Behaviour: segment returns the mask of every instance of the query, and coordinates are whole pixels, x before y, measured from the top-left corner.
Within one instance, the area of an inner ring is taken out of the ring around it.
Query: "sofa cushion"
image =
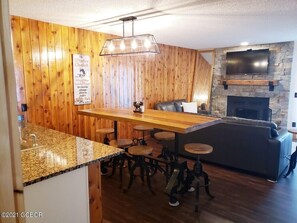
[[[180,102],[174,102],[174,105],[177,112],[183,112],[183,110],[182,103]]]
[[[177,112],[177,110],[174,104],[175,102],[178,103],[184,102],[187,100],[183,99],[178,99],[176,100],[169,101],[163,102],[161,102],[154,105],[155,109],[159,110],[168,111],[172,111]]]
[[[174,105],[175,104],[170,104],[166,105],[161,105],[162,110],[161,108],[161,110],[172,111],[176,111],[176,109]]]

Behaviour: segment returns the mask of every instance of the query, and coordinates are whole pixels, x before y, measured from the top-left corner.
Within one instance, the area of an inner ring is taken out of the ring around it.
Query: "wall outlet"
[[[292,127],[296,127],[296,122],[292,122]]]
[[[297,98],[297,92],[295,92],[294,97]]]

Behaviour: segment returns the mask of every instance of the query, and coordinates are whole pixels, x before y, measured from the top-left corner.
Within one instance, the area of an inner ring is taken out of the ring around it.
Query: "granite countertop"
[[[23,181],[25,187],[29,185],[81,167],[104,159],[113,157],[123,153],[122,149],[117,148],[71,135],[50,129],[43,127],[27,123],[25,127],[22,128],[22,136],[23,140],[22,143],[21,158],[23,174]],[[35,147],[32,147],[32,137],[30,134],[36,134],[36,143]]]

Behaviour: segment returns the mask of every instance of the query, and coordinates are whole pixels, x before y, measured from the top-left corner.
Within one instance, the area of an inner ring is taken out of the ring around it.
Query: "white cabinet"
[[[27,215],[31,214],[31,217],[26,218],[26,223],[52,223],[56,222],[71,223],[77,222],[82,223],[89,223],[90,219],[89,212],[89,199],[88,176],[88,167],[84,167],[56,176],[50,178],[34,184],[24,187],[25,207],[26,213]]]

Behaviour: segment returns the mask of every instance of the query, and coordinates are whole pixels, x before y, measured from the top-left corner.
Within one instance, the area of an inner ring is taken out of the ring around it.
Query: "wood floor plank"
[[[218,166],[204,163],[203,166],[205,171],[209,174],[211,181],[210,191],[216,197],[211,201],[201,188],[200,209],[198,213],[194,213],[194,204],[195,200],[194,193],[190,193],[178,198],[181,204],[177,207],[170,207],[168,204],[168,196],[164,193],[165,183],[165,179],[163,175],[159,173],[152,177],[152,185],[155,195],[151,194],[146,185],[142,183],[138,176],[133,185],[127,193],[123,193],[121,188],[119,188],[119,177],[117,173],[112,177],[102,176],[102,185],[103,217],[105,223],[135,223],[145,222],[154,223],[160,222],[177,223],[226,223],[234,222],[243,223],[293,223],[297,222],[297,174],[295,170],[288,178],[282,178],[276,183],[269,182],[262,178],[241,172],[228,169]],[[124,169],[123,187],[126,187],[128,183],[128,175],[127,168]],[[148,141],[155,146],[155,142]],[[157,153],[160,149],[156,149]]]

